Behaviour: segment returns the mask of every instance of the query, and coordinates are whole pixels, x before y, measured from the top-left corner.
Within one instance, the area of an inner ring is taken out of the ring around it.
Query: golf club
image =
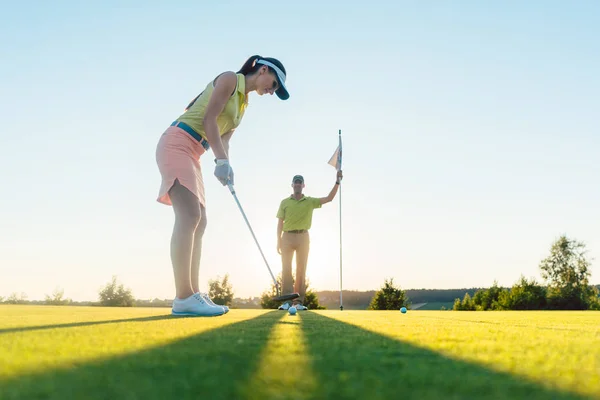
[[[272,272],[261,248],[250,224],[237,197],[237,196],[232,184],[228,182],[227,185],[236,202],[249,229],[259,250],[272,278],[276,288],[277,296],[272,299],[278,301],[283,301],[295,299],[299,297],[299,293],[283,294],[282,296],[280,286]]]

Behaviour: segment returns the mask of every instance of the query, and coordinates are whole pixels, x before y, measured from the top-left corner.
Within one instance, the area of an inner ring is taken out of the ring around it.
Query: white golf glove
[[[216,165],[215,169],[214,174],[217,178],[222,184],[224,186],[230,183],[233,185],[234,179],[234,174],[228,159],[216,159],[215,161]]]

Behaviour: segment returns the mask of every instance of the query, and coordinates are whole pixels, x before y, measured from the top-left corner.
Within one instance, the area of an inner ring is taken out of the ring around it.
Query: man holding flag
[[[305,280],[307,263],[310,245],[309,231],[312,221],[313,210],[319,208],[324,204],[331,202],[336,195],[343,176],[341,169],[341,137],[340,144],[329,162],[337,171],[335,184],[327,196],[320,198],[305,196],[302,192],[304,188],[304,178],[300,175],[294,176],[292,180],[293,194],[281,201],[277,214],[278,221],[277,230],[277,250],[282,258],[282,289],[283,293],[297,292],[300,296],[291,303],[287,302],[279,306],[279,310],[288,310],[291,305],[295,306],[297,310],[307,310],[303,303],[305,298],[306,288]],[[292,282],[292,259],[295,253],[296,257],[296,278],[294,286]]]

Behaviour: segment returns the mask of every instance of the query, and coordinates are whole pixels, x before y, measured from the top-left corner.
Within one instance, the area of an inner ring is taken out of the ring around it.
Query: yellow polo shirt
[[[284,220],[283,227],[283,231],[298,230],[306,230],[310,229],[312,221],[313,210],[317,208],[321,208],[321,203],[319,198],[304,196],[299,200],[296,200],[292,194],[291,196],[282,200],[276,217]]]
[[[242,74],[236,74],[237,78],[237,83],[235,92],[231,95],[221,113],[217,118],[217,123],[220,136],[238,127],[244,115],[247,105],[245,90],[245,76]],[[214,89],[213,81],[209,82],[202,93],[197,97],[193,103],[177,120],[185,123],[190,126],[200,135],[205,139],[207,138],[203,125],[203,120],[209,100]]]

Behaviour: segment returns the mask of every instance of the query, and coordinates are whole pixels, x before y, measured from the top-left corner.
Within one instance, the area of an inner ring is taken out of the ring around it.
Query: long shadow
[[[181,316],[173,316],[169,314],[161,315],[133,318],[116,319],[93,321],[89,321],[70,323],[33,326],[9,328],[0,329],[0,335],[2,334],[40,330],[55,329],[77,327],[89,326],[106,324],[130,322],[142,322],[155,321],[167,319],[182,318]]]
[[[22,376],[0,382],[0,399],[6,399],[142,399],[146,400],[155,399],[238,399],[246,397],[245,389],[248,380],[255,371],[272,329],[281,317],[281,313],[272,311],[255,318],[235,323],[161,346],[103,360],[83,362],[79,365],[71,365],[69,369],[54,370]]]
[[[416,399],[420,400],[463,399],[508,399],[547,400],[586,399],[580,395],[551,390],[513,375],[492,370],[476,364],[450,358],[438,353],[403,342],[312,312],[302,313],[302,327],[306,341],[306,347],[312,361],[313,373],[318,378],[320,391],[314,398],[333,399]]]

